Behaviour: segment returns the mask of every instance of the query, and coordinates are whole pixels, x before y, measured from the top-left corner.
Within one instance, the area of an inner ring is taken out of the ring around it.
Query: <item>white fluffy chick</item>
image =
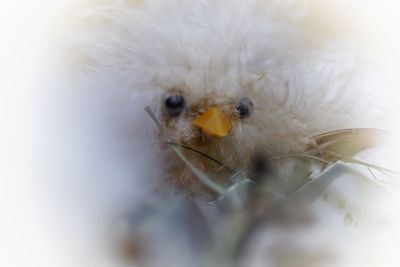
[[[306,1],[242,0],[213,1],[207,0],[170,0],[162,1],[146,0],[134,5],[118,3],[96,9],[92,9],[82,15],[90,24],[83,37],[84,42],[79,49],[85,51],[82,59],[91,70],[92,81],[98,84],[107,79],[113,88],[127,90],[134,100],[131,105],[150,106],[162,128],[162,133],[158,133],[161,151],[164,186],[191,196],[209,197],[214,195],[212,191],[201,183],[192,170],[173,151],[166,141],[178,144],[185,157],[196,167],[212,179],[222,184],[228,184],[233,172],[245,171],[251,177],[254,168],[258,176],[275,177],[281,193],[291,192],[310,178],[311,173],[321,171],[312,161],[284,156],[291,154],[302,154],[313,136],[333,130],[364,126],[362,113],[366,113],[366,106],[358,105],[361,93],[357,89],[357,66],[356,57],[350,52],[329,41],[323,41],[315,30],[306,26]],[[146,113],[139,111],[134,116],[145,117]],[[223,163],[223,167],[208,157]]]
[[[76,49],[72,49],[80,62],[73,62],[72,67],[79,78],[77,89],[70,94],[72,79],[64,85],[68,90],[67,109],[78,106],[71,118],[72,127],[57,116],[56,121],[61,125],[62,139],[56,140],[57,154],[63,157],[59,165],[50,164],[56,173],[50,177],[65,176],[68,197],[73,196],[72,216],[57,204],[68,222],[80,219],[76,214],[77,205],[82,211],[81,219],[86,223],[82,233],[68,235],[80,238],[75,243],[109,245],[109,225],[145,202],[158,201],[152,190],[177,192],[197,198],[212,200],[216,195],[193,171],[188,163],[217,183],[226,186],[232,183],[233,173],[244,173],[246,177],[260,181],[253,191],[263,196],[265,185],[282,194],[290,194],[311,178],[316,177],[325,166],[321,160],[300,156],[326,139],[314,136],[339,129],[377,126],[368,122],[369,112],[374,111],[364,91],[369,83],[358,57],[342,44],[323,38],[321,33],[307,20],[307,1],[277,0],[146,0],[128,4],[132,1],[114,1],[109,5],[92,8],[80,13],[83,23],[77,26],[81,36],[74,31],[73,40],[77,40]],[[350,204],[339,213],[327,204],[335,205],[343,199],[332,193],[328,199],[333,203],[322,202],[315,213],[324,219],[303,228],[297,228],[298,218],[282,220],[294,223],[294,230],[280,222],[257,229],[267,237],[249,241],[249,246],[257,249],[245,251],[244,266],[265,266],[265,251],[269,251],[268,260],[277,259],[277,264],[288,259],[303,259],[304,254],[297,249],[325,248],[327,243],[336,248],[335,237],[350,236],[341,229],[326,231],[326,221],[334,221],[335,227],[341,224],[342,215],[353,212]],[[185,221],[174,213],[173,201],[165,201],[152,224],[145,221],[144,226],[154,239],[147,259],[158,263],[150,266],[192,266],[196,261],[189,257],[191,248],[179,238],[186,240]],[[251,203],[271,204],[255,194],[238,214],[257,216],[258,208]],[[351,191],[345,184],[338,191],[350,194],[370,209],[366,199]],[[218,234],[227,227],[224,221],[215,224],[211,215],[208,219]],[[156,126],[143,109],[149,105],[161,127]],[[189,232],[204,234],[200,230],[188,227]],[[175,149],[181,152],[187,162],[181,160]],[[318,158],[328,159],[322,154],[311,154]],[[216,210],[219,205],[202,205]],[[250,221],[247,225],[249,229],[257,228]],[[309,246],[305,246],[305,236],[309,237]],[[170,255],[183,255],[185,260]],[[214,246],[207,244],[207,249],[214,250]],[[132,224],[133,231],[141,227]],[[131,237],[123,232],[123,239]],[[230,238],[238,233],[226,234]],[[100,254],[96,248],[95,259]],[[257,231],[253,237],[261,236]],[[287,249],[287,244],[295,244]],[[194,225],[190,219],[188,225]]]

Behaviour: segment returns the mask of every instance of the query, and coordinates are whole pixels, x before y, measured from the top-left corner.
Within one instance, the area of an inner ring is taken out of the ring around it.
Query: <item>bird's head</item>
[[[317,41],[314,45],[315,36],[299,28],[298,18],[279,11],[277,2],[264,4],[258,1],[233,1],[151,1],[126,12],[119,12],[119,8],[98,12],[107,23],[104,34],[96,33],[90,49],[85,49],[96,73],[112,84],[112,88],[128,88],[141,104],[150,105],[162,127],[162,141],[168,140],[182,146],[193,148],[208,156],[204,157],[189,150],[182,150],[189,159],[213,178],[219,178],[218,169],[208,158],[213,158],[234,171],[248,168],[252,156],[260,151],[269,157],[301,151],[301,145],[309,136],[340,127],[341,118],[337,115],[338,110],[344,113],[351,108],[336,107],[336,95],[342,95],[337,88],[345,88],[352,65],[335,52],[314,50],[320,46]],[[174,163],[175,159],[164,152],[173,177],[187,177],[189,173],[182,173],[183,168]],[[143,103],[147,91],[151,97]]]
[[[260,152],[270,156],[285,153],[294,148],[305,137],[309,112],[303,112],[298,100],[300,93],[290,94],[296,85],[292,74],[296,68],[304,69],[303,64],[297,64],[294,49],[289,49],[293,37],[287,38],[284,30],[279,32],[280,26],[265,19],[265,14],[247,8],[239,9],[235,6],[223,13],[212,7],[201,16],[189,15],[186,11],[169,13],[167,19],[162,15],[150,21],[157,26],[135,33],[140,37],[131,42],[129,49],[134,55],[133,71],[129,73],[131,79],[137,79],[140,83],[137,87],[146,87],[160,94],[153,99],[152,107],[163,129],[162,134],[169,140],[179,145],[192,148],[206,155],[206,157],[187,149],[181,149],[188,159],[212,178],[225,180],[230,175],[221,175],[219,171],[220,166],[209,160],[210,156],[235,172],[247,169],[253,156]],[[184,164],[169,154],[166,154],[167,165],[174,170],[172,176],[187,177],[191,175],[189,170],[187,174],[175,161]],[[254,13],[257,17],[248,17]],[[166,141],[163,135],[161,141]]]

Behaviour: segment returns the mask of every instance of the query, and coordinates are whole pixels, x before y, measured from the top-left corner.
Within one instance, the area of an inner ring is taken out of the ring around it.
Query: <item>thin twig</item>
[[[186,145],[180,144],[173,142],[166,142],[166,144],[167,144],[180,147],[197,153],[211,160],[225,168],[230,172],[233,173],[233,170],[232,170],[224,164],[218,160],[210,156],[203,152],[192,147]]]
[[[338,153],[333,152],[328,150],[324,150],[324,152],[326,152],[332,155],[340,158],[341,160],[362,165],[368,167],[386,172],[389,172],[398,175],[400,175],[400,173],[396,171],[382,167],[372,164],[358,160],[352,158],[346,157]]]
[[[321,158],[306,154],[283,154],[285,155],[280,155],[269,158],[266,160],[276,160],[284,158],[293,157],[303,157],[312,159],[323,162],[327,164],[333,164],[333,162],[328,161]]]

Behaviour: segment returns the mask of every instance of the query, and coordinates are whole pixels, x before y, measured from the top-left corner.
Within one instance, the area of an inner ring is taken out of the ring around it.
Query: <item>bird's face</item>
[[[185,147],[189,147],[201,152],[223,164],[227,168],[224,170],[212,160],[190,150],[183,149],[182,151],[189,160],[197,167],[201,169],[210,177],[221,181],[227,181],[229,177],[228,169],[236,171],[245,168],[254,149],[255,140],[250,133],[254,128],[252,121],[253,116],[256,111],[255,101],[241,92],[225,90],[194,90],[188,87],[169,89],[160,99],[160,119],[164,129],[164,133],[169,140]],[[190,172],[186,173],[183,166],[176,165],[174,158],[172,172],[174,177],[178,176],[182,178],[173,183],[184,184],[184,188],[191,187]],[[168,154],[167,159],[172,157]]]
[[[237,164],[237,157],[243,160],[244,150],[250,149],[250,145],[246,136],[245,132],[251,128],[251,119],[255,110],[254,102],[251,98],[237,92],[232,92],[228,90],[215,90],[197,91],[197,93],[189,88],[174,88],[167,91],[160,99],[161,110],[161,118],[167,137],[177,143],[195,147],[217,158],[222,162],[227,161],[233,161]],[[228,165],[233,164],[233,162],[227,162]]]

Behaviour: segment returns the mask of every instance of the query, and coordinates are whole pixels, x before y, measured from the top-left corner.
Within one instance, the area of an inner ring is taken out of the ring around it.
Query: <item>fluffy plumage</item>
[[[302,153],[304,147],[312,136],[332,130],[350,127],[364,126],[360,114],[365,112],[365,106],[356,106],[361,95],[352,79],[357,75],[356,56],[331,42],[323,41],[312,28],[303,26],[307,1],[261,1],[249,0],[207,1],[185,1],[147,1],[133,6],[113,5],[81,13],[85,20],[91,22],[89,29],[84,34],[83,54],[79,54],[86,67],[90,67],[93,79],[110,80],[109,84],[120,90],[128,90],[132,96],[144,104],[150,104],[164,128],[166,136],[174,142],[195,147],[223,163],[233,171],[247,170],[254,154],[262,154],[265,158],[291,153]],[[209,194],[192,173],[169,148],[164,146],[162,152],[164,156],[163,167],[166,172],[166,180],[179,190],[196,195]],[[280,177],[279,181],[285,181],[282,191],[289,191],[303,183],[313,171],[309,162],[291,159],[271,162],[272,176]],[[232,119],[233,127],[227,137],[217,138],[208,136],[191,123],[194,118],[214,106],[219,106],[225,115]],[[195,153],[184,150],[185,156],[212,178],[227,183],[231,174],[214,163]],[[185,97],[186,109],[177,118],[166,115],[164,104],[166,97],[177,92]],[[248,97],[254,103],[254,110],[249,118],[240,119],[235,108],[239,99]],[[94,32],[93,22],[101,26]],[[141,113],[134,116],[146,116]]]

